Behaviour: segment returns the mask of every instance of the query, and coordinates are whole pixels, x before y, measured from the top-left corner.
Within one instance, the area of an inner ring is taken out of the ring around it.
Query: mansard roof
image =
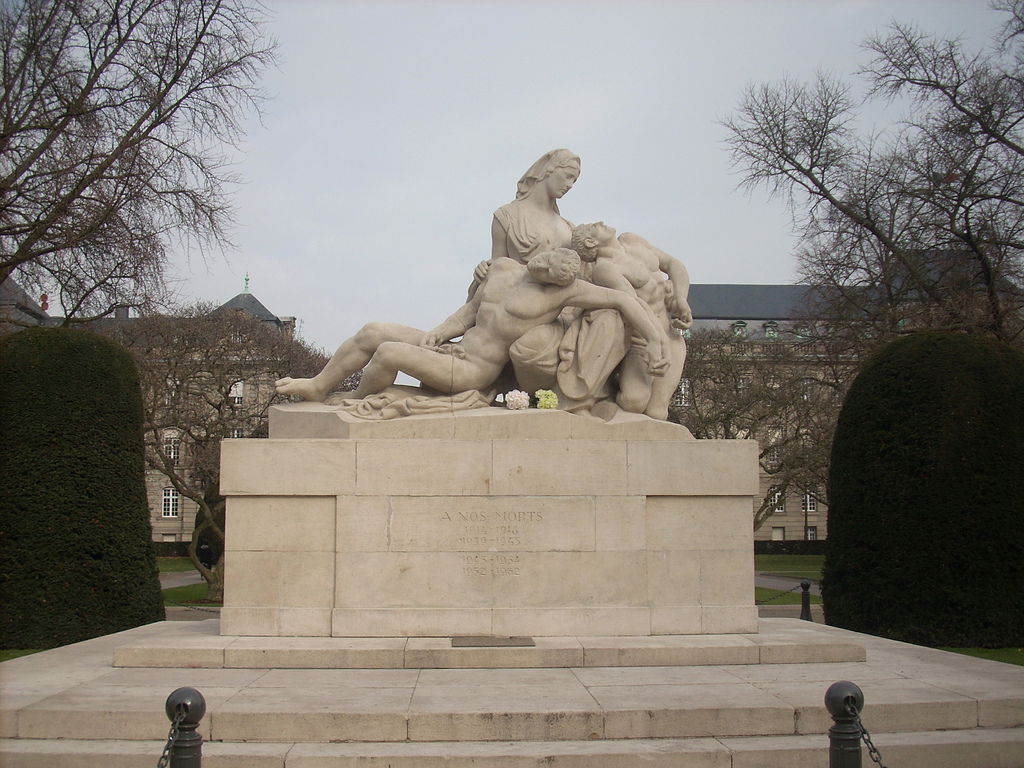
[[[219,312],[229,310],[234,310],[243,311],[255,317],[260,320],[280,324],[280,318],[271,312],[252,294],[248,292],[244,292],[237,295],[214,310],[214,312]]]
[[[708,284],[693,284],[690,288],[688,300],[696,320],[789,320],[806,317],[815,293],[813,286],[803,285]]]

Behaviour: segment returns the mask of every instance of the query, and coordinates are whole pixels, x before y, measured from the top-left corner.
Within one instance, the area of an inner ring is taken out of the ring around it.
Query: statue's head
[[[532,257],[527,264],[527,268],[534,279],[538,282],[563,286],[571,284],[578,276],[581,266],[581,259],[576,252],[567,248],[558,248],[541,252]]]
[[[584,261],[593,262],[597,256],[597,251],[600,246],[614,239],[616,234],[615,230],[602,222],[595,222],[579,225],[573,228],[570,247],[579,254]]]
[[[581,162],[579,157],[567,149],[556,149],[546,153],[533,164],[523,175],[517,185],[516,199],[519,199],[529,194],[539,182],[546,180],[557,168],[572,171],[573,183],[579,175],[581,167]]]

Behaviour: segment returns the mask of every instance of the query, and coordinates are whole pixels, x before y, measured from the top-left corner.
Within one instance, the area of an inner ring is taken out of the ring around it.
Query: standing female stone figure
[[[580,173],[580,158],[566,149],[556,149],[545,154],[532,165],[517,183],[516,200],[500,207],[495,213],[492,223],[492,259],[507,256],[525,264],[536,253],[558,247],[568,247],[571,240],[572,225],[561,217],[557,201],[572,188]]]
[[[557,201],[570,190],[579,176],[581,167],[580,158],[567,149],[556,149],[546,153],[525,172],[517,184],[516,199],[495,211],[491,227],[492,244],[491,259],[478,265],[474,273],[474,279],[468,293],[471,297],[494,259],[507,257],[525,265],[534,254],[557,248],[570,246],[572,225],[560,215]]]

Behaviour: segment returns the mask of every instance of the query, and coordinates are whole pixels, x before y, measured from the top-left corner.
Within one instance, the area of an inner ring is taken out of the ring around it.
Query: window
[[[177,465],[180,455],[180,438],[176,436],[168,436],[164,438],[163,447],[163,452],[165,456],[172,464]]]
[[[801,507],[801,511],[805,513],[817,513],[817,500],[816,495],[812,490],[808,490],[803,493]]]
[[[165,381],[164,404],[167,405],[172,405],[179,395],[182,382],[178,379],[172,376],[168,376]]]
[[[244,430],[241,428],[233,428],[229,430],[229,438],[240,438],[244,437]]]
[[[180,495],[174,487],[163,488],[162,497],[162,517],[167,518],[177,518],[179,515],[179,509]]]
[[[781,449],[781,445],[783,438],[783,429],[779,426],[769,426],[767,430],[767,440],[768,446],[765,451],[764,460],[767,464],[776,466],[780,464],[782,458]]]
[[[785,495],[782,488],[778,487],[775,487],[770,490],[769,502],[775,513],[785,513]]]
[[[687,378],[682,378],[680,382],[673,399],[672,405],[676,407],[688,407],[692,405],[692,385],[691,380]]]
[[[741,320],[737,320],[731,324],[732,331],[734,336],[741,338],[746,337],[747,327],[747,323]]]
[[[235,381],[232,385],[229,391],[229,399],[232,404],[239,405],[243,403],[244,395],[244,381]]]
[[[785,529],[784,525],[779,527],[773,527],[771,531],[771,541],[786,541],[785,533]]]
[[[818,541],[817,532],[817,526],[808,526],[806,529],[806,541]]]
[[[770,339],[776,339],[778,336],[778,323],[774,321],[767,321],[763,326],[765,338]]]

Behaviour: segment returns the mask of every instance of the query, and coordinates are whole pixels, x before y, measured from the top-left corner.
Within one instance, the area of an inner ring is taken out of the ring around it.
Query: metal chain
[[[789,594],[801,589],[799,584],[787,591],[779,591],[779,593],[767,599],[755,601],[755,604],[760,605],[766,604],[782,598]]]
[[[170,756],[170,751],[179,734],[180,725],[187,715],[188,707],[180,703],[176,709],[175,716],[171,724],[168,738],[157,764],[157,768],[167,768]]]
[[[220,608],[205,608],[197,606],[172,602],[174,601],[169,601],[165,604],[174,607],[179,607],[201,612],[219,613]]]
[[[849,701],[847,704],[847,711],[853,717],[855,724],[861,732],[861,736],[864,743],[867,748],[870,759],[881,768],[887,768],[882,761],[881,754],[874,744],[868,731],[861,721],[857,708]]]

